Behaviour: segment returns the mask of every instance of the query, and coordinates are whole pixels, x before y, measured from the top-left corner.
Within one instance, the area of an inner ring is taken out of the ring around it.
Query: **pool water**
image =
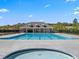
[[[17,40],[63,40],[74,39],[76,38],[67,37],[53,33],[26,33],[24,34],[12,37],[4,38],[4,39]]]
[[[32,49],[34,50],[30,49],[32,50],[25,50],[16,52],[9,55],[4,58],[5,59],[75,59],[72,55],[65,53],[61,51],[54,50],[44,49]]]

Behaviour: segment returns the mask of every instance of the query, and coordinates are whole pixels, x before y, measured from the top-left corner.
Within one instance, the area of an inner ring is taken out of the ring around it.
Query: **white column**
[[[27,27],[26,29],[26,34],[27,32]]]

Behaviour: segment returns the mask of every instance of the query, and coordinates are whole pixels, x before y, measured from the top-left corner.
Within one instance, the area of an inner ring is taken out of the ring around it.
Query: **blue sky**
[[[25,23],[33,21],[42,21],[51,23],[62,22],[67,22],[71,23],[75,17],[78,19],[79,22],[79,0],[0,0],[0,25],[6,25],[10,24],[23,23],[24,22]]]

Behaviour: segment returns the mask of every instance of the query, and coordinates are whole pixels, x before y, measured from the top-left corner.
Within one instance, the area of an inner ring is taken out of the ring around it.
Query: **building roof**
[[[37,27],[37,25],[41,27],[45,27],[49,28],[51,26],[47,23],[43,22],[29,22],[27,23],[20,28],[32,27],[30,26],[33,25],[32,29],[34,27]]]
[[[44,22],[29,22],[27,23],[26,24],[26,25],[31,24],[32,25],[37,24],[39,25],[44,24],[48,24]]]

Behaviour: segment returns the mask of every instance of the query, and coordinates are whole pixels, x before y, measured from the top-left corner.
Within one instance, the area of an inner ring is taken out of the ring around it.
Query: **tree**
[[[76,18],[73,20],[73,24],[75,25],[79,23],[78,22]]]
[[[79,25],[77,20],[76,17],[73,21],[73,26],[72,24],[73,29],[73,33],[76,33],[77,34],[79,30]]]
[[[66,26],[62,23],[58,22],[57,24],[53,25],[53,30],[56,32],[65,32],[66,30]]]

